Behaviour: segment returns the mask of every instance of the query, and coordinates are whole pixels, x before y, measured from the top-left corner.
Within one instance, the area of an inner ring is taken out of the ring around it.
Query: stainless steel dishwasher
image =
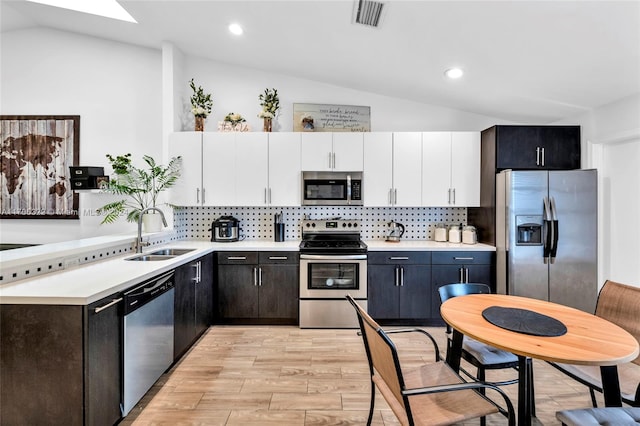
[[[169,368],[173,361],[174,323],[174,276],[173,271],[147,281],[140,285],[124,293],[124,319],[123,323],[124,349],[124,367],[122,417],[126,416],[163,373]]]

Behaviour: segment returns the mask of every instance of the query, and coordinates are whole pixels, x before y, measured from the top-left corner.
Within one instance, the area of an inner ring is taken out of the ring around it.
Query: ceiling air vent
[[[384,3],[374,1],[366,0],[358,0],[356,3],[355,18],[355,22],[361,24],[374,27],[378,27],[381,17],[383,9]]]

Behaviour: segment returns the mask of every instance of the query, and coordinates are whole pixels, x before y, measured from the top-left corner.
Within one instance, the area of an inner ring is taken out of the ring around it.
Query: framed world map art
[[[1,168],[0,179],[0,219],[78,219],[78,195],[71,189],[69,171],[69,166],[78,166],[79,154],[79,132],[80,116],[68,115],[40,116],[22,115],[18,116],[0,115],[0,164]]]

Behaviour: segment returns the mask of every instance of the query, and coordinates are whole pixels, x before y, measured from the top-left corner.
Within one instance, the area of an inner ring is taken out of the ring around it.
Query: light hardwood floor
[[[368,414],[370,387],[366,357],[361,339],[354,330],[336,329],[326,330],[304,329],[286,326],[214,326],[209,329],[182,359],[160,378],[156,384],[123,421],[120,425],[239,425],[243,426],[352,425],[364,425]],[[569,379],[545,363],[534,360],[537,424],[559,425],[554,413],[560,409],[589,407],[591,402],[586,388]],[[403,366],[434,360],[434,354],[414,332],[411,338],[394,335],[400,351]],[[377,398],[373,425],[382,426],[399,424],[383,398]],[[446,346],[444,328],[424,327],[437,339],[443,356]],[[515,377],[516,371],[488,372],[488,381]],[[506,419],[498,414],[487,418],[487,425],[506,425]],[[517,405],[517,384],[504,387],[513,401]],[[478,425],[480,421],[472,421],[469,425]]]

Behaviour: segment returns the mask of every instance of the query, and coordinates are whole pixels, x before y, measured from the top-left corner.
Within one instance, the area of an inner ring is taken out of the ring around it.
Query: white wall
[[[187,82],[193,77],[197,86],[202,86],[205,92],[212,93],[213,101],[213,110],[205,124],[205,131],[216,131],[218,122],[231,112],[240,113],[247,121],[253,131],[262,131],[262,120],[257,117],[260,108],[258,96],[267,88],[277,88],[281,107],[274,125],[274,131],[293,131],[293,103],[308,103],[370,106],[371,110],[371,131],[430,131],[435,130],[478,131],[503,121],[494,118],[437,106],[417,103],[312,81],[240,67],[195,57],[186,57],[184,64],[185,81],[182,88],[183,110],[176,112],[178,119],[182,124],[182,130],[194,130],[194,125],[189,102],[191,91]],[[177,96],[180,96],[181,87],[176,87]]]
[[[162,119],[161,52],[69,33],[43,29],[3,32],[1,42],[1,73],[2,97],[0,108],[1,114],[18,115],[80,115],[80,165],[105,166],[105,173],[111,173],[104,154],[118,155],[131,152],[137,164],[145,153],[162,160]],[[115,198],[108,195],[80,193],[80,220],[33,220],[6,219],[0,221],[1,241],[11,243],[39,243],[70,240],[100,235],[134,231],[136,226],[125,222],[99,226],[100,218],[92,215],[92,210]]]
[[[245,116],[254,130],[261,131],[263,125],[257,115],[259,108],[258,96],[268,87],[277,87],[281,99],[282,111],[276,122],[275,130],[288,131],[292,130],[292,103],[297,102],[326,103],[371,106],[372,131],[480,130],[499,122],[495,118],[361,92],[325,84],[186,56],[168,42],[164,44],[161,51],[48,29],[31,29],[3,33],[0,42],[0,84],[2,96],[0,113],[11,115],[27,114],[40,115],[73,114],[80,115],[80,165],[105,166],[105,173],[111,173],[104,154],[116,155],[131,152],[136,162],[141,162],[141,156],[146,153],[166,162],[167,133],[176,130],[193,130],[193,121],[189,106],[190,89],[187,82],[192,78],[213,94],[214,107],[205,129],[215,132],[218,122],[229,112],[239,112]],[[10,219],[0,220],[1,241],[8,243],[46,243],[101,235],[135,231],[135,225],[122,221],[109,225],[99,225],[100,218],[92,214],[95,209],[114,199],[106,194],[80,193],[80,220],[28,220]]]
[[[583,155],[583,168],[597,168],[599,175],[599,253],[599,283],[600,287],[608,279],[640,287],[640,227],[637,222],[640,217],[640,131],[640,94],[636,94],[608,105],[603,106],[583,115],[563,120],[564,123],[573,123],[582,125]]]

